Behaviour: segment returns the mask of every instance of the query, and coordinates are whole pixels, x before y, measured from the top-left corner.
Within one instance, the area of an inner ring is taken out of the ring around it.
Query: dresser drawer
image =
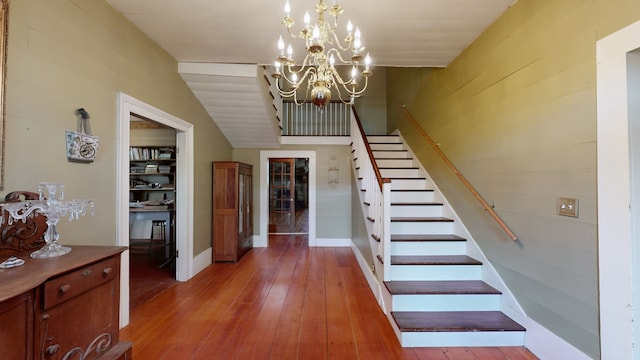
[[[112,280],[119,275],[119,258],[113,257],[106,260],[90,265],[67,274],[47,281],[44,284],[43,306],[45,310],[50,308],[95,287],[100,284]]]

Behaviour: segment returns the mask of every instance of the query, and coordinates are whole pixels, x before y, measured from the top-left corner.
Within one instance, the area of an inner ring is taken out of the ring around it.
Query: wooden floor
[[[130,324],[121,331],[121,339],[133,341],[133,354],[135,360],[152,359],[302,359],[306,360],[321,359],[419,359],[448,360],[457,359],[507,359],[520,360],[537,359],[522,347],[490,348],[402,348],[371,292],[350,248],[308,248],[305,235],[288,236],[270,236],[270,248],[254,248],[237,264],[214,263],[186,283],[176,283],[132,311]]]
[[[129,260],[130,268],[129,278],[130,284],[130,310],[134,312],[136,308],[145,303],[176,282],[175,277],[175,269],[170,266],[166,266],[160,267],[164,259],[155,256],[151,257],[146,253],[135,253],[131,252]]]

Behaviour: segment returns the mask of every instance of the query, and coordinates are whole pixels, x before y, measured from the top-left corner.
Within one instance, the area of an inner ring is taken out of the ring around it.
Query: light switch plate
[[[578,217],[578,198],[558,197],[557,200],[557,214],[563,216],[574,217]]]

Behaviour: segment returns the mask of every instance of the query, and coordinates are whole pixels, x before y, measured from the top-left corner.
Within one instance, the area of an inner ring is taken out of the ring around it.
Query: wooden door
[[[270,213],[269,220],[269,232],[273,233],[292,232],[295,225],[295,159],[291,158],[271,158],[269,161],[269,208]]]
[[[237,164],[230,162],[216,162],[213,167],[213,239],[212,237],[213,257],[214,261],[236,261],[237,257],[237,249],[239,230],[240,227],[238,219],[239,206],[238,201],[238,168]]]

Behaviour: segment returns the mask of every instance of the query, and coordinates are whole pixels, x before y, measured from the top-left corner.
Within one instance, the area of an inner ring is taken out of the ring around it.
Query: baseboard
[[[569,359],[576,360],[586,360],[592,358],[582,352],[578,349],[530,318],[526,318],[526,320],[521,323],[526,329],[525,347],[540,359],[559,360]]]
[[[329,238],[317,238],[316,241],[316,247],[351,247],[352,243],[351,239]]]
[[[193,273],[191,277],[193,277],[212,263],[212,248],[210,247],[193,258]]]
[[[379,304],[382,302],[382,295],[380,291],[380,287],[378,283],[377,279],[375,275],[370,268],[370,264],[368,264],[354,243],[351,243],[351,248],[354,254],[364,276],[368,284],[371,291]]]
[[[252,236],[253,246],[256,247],[267,247],[268,245],[268,241],[267,237],[263,237],[259,235],[254,235]]]

